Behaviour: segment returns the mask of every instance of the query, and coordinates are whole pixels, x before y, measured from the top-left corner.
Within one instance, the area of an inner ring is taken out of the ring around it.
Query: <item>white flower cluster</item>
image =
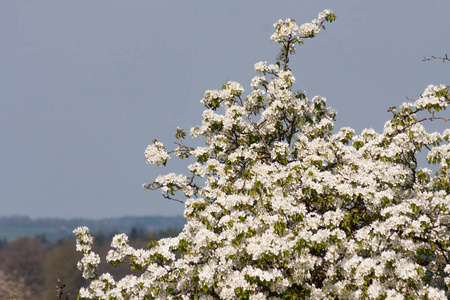
[[[169,173],[169,174],[163,176],[159,176],[155,179],[155,183],[158,183],[161,187],[161,191],[164,193],[175,189],[183,191],[185,195],[189,197],[193,194],[193,188],[189,185],[189,181],[187,176],[182,175],[173,173]]]
[[[128,237],[124,234],[119,234],[115,235],[111,244],[111,247],[115,249],[116,250],[110,250],[107,255],[106,260],[111,263],[118,263],[122,261],[127,255],[132,255],[133,253],[133,249],[127,244],[128,242]]]
[[[278,72],[279,68],[279,66],[275,64],[269,64],[268,66],[266,61],[261,61],[257,63],[255,63],[254,68],[256,73],[261,73],[265,74],[268,72],[274,73]]]
[[[90,236],[88,227],[77,227],[73,232],[77,236],[76,243],[76,250],[81,252],[83,255],[82,259],[78,262],[77,267],[81,271],[84,278],[88,279],[92,279],[96,277],[95,271],[98,269],[98,265],[100,262],[100,258],[98,254],[96,254],[91,250],[93,245],[93,240],[92,236]]]
[[[446,89],[445,85],[442,84],[437,86],[435,85],[429,85],[422,94],[420,98],[416,102],[415,100],[414,106],[420,109],[422,109],[428,106],[433,105],[438,105],[439,107],[446,108],[447,104],[446,98],[444,94],[442,94],[438,93]]]
[[[318,18],[313,20],[309,23],[305,23],[299,27],[294,20],[290,19],[280,20],[274,24],[275,29],[275,33],[271,34],[271,40],[280,43],[292,43],[292,45],[296,43],[302,44],[304,38],[308,38],[313,37],[323,28],[323,23],[326,21],[333,21],[335,18],[333,11],[327,9],[319,13]],[[289,50],[292,54],[292,50],[290,47]]]
[[[271,36],[271,40],[277,42],[286,41],[293,38],[293,37],[297,36],[299,27],[298,26],[295,22],[295,21],[289,18],[288,19],[282,20],[281,19],[276,23],[274,25],[276,32]]]
[[[201,103],[207,106],[212,108],[216,107],[223,101],[233,101],[234,97],[239,97],[244,91],[243,87],[239,83],[232,81],[227,81],[223,86],[221,91],[215,90],[207,90],[204,95],[203,100],[202,98]]]
[[[448,299],[450,295],[450,145],[450,129],[442,133],[427,132],[423,121],[445,119],[433,114],[445,109],[450,100],[450,88],[444,85],[428,87],[417,101],[392,109],[393,115],[381,134],[372,129],[365,129],[358,135],[349,127],[334,132],[335,111],[326,106],[326,99],[318,96],[308,99],[304,92],[293,92],[295,77],[287,66],[282,67],[261,62],[254,65],[259,76],[252,79],[252,91],[244,98],[242,85],[229,81],[219,90],[208,90],[201,101],[206,107],[201,125],[191,129],[191,136],[205,137],[206,147],[182,148],[195,162],[187,167],[192,176],[170,174],[158,177],[150,186],[160,189],[170,199],[178,190],[186,196],[184,213],[187,223],[177,237],[160,240],[150,249],[135,249],[129,245],[127,236],[119,233],[113,240],[106,260],[115,265],[127,259],[133,267],[144,271],[141,276],[129,275],[116,281],[107,273],[96,278],[97,256],[91,251],[92,241],[87,228],[76,229],[77,249],[84,254],[80,267],[88,278],[94,278],[89,287],[80,290],[80,297],[90,299]],[[309,34],[332,16],[332,11],[324,11],[312,25],[298,28],[290,19],[277,23],[277,39]],[[162,162],[167,159],[163,145],[156,142],[150,150],[153,162]],[[420,151],[428,151],[427,161],[440,167],[435,173],[424,166],[419,166],[416,157]],[[431,116],[419,119],[418,115],[429,112]],[[285,54],[289,52],[289,45],[283,45]],[[204,181],[200,184],[194,183],[194,178]]]
[[[164,145],[160,142],[155,141],[153,145],[149,145],[145,150],[145,157],[148,164],[157,164],[158,166],[162,164],[165,164],[168,158],[169,160],[170,156],[165,150],[165,149]]]

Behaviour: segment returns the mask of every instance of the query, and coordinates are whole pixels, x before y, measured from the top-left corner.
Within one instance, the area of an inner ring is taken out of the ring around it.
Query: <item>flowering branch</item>
[[[336,111],[326,106],[326,98],[318,96],[308,99],[305,92],[292,90],[297,79],[288,67],[289,57],[304,40],[315,36],[326,22],[332,22],[336,18],[332,11],[326,9],[314,21],[298,26],[291,18],[278,21],[271,39],[281,45],[281,56],[274,65],[261,60],[253,66],[257,75],[250,81],[251,91],[245,97],[243,87],[237,82],[227,80],[220,90],[207,90],[201,101],[205,108],[201,123],[190,130],[191,137],[204,137],[205,146],[192,148],[184,144],[185,132],[177,128],[175,150],[166,150],[165,146],[156,140],[145,151],[147,164],[165,165],[171,156],[195,160],[188,166],[189,176],[171,173],[157,178],[150,184],[143,184],[145,189],[160,189],[164,197],[184,204],[187,223],[178,236],[154,242],[149,249],[135,249],[128,244],[128,237],[122,233],[114,237],[106,260],[113,265],[127,261],[132,268],[144,271],[141,276],[128,275],[117,281],[109,274],[95,275],[99,259],[91,249],[93,241],[87,228],[76,228],[77,249],[84,254],[79,266],[84,276],[91,279],[90,286],[80,290],[80,297],[90,299],[333,299],[446,299],[450,297],[450,128],[441,132],[428,132],[424,126],[426,120],[449,120],[446,116],[436,115],[444,112],[450,100],[450,87],[443,85],[429,85],[417,100],[391,109],[392,115],[381,133],[365,128],[358,136],[352,128],[334,129]],[[439,165],[436,172],[418,165],[418,153],[426,151],[428,163]],[[185,201],[174,198],[176,192],[185,194]]]

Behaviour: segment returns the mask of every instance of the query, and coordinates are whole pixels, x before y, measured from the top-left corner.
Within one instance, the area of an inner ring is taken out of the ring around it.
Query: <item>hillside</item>
[[[45,218],[33,219],[26,216],[11,216],[9,217],[0,217],[0,239],[6,239],[9,241],[19,236],[38,236],[45,237],[48,241],[53,242],[61,238],[72,235],[73,229],[79,226],[86,226],[90,228],[93,233],[101,231],[107,235],[113,232],[128,232],[133,228],[140,230],[157,231],[162,229],[171,228],[181,229],[185,223],[185,219],[181,216],[172,216],[174,217],[159,216],[133,217],[129,216],[117,218],[110,218],[97,220],[91,219],[73,219]]]

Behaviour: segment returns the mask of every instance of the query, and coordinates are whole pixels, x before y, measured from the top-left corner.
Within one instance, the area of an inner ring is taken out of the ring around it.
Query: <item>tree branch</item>
[[[432,56],[428,58],[424,56],[423,61],[428,61],[438,59],[442,59],[443,64],[446,61],[450,61],[450,59],[447,54],[446,52],[445,55],[446,56],[440,57]]]

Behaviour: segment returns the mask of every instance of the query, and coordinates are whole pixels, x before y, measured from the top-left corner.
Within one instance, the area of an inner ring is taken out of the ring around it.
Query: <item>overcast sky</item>
[[[300,1],[228,1],[133,1],[95,0],[83,1],[3,0],[0,6],[0,216],[23,215],[34,217],[75,217],[98,218],[132,215],[182,215],[183,205],[163,199],[158,191],[144,194],[141,184],[150,182],[158,175],[173,171],[183,173],[186,168],[171,158],[168,170],[145,164],[144,149],[155,137],[170,146],[177,126],[188,129],[201,122],[202,107],[199,102],[205,90],[220,88],[226,79],[239,81],[249,92],[254,63],[263,60],[273,63],[279,48],[268,39],[273,31],[272,24],[281,18],[293,18],[300,24],[316,18],[318,12],[328,8],[334,10],[338,19],[296,51],[290,65],[296,78],[296,89],[305,89],[309,98],[318,95],[326,97],[328,105],[338,110],[337,127],[350,126],[359,132],[368,126],[380,131],[388,117],[387,108],[405,101],[407,97],[414,99],[430,84],[450,83],[450,64],[438,61],[422,62],[423,56],[442,55],[450,51],[450,0],[410,1]]]

